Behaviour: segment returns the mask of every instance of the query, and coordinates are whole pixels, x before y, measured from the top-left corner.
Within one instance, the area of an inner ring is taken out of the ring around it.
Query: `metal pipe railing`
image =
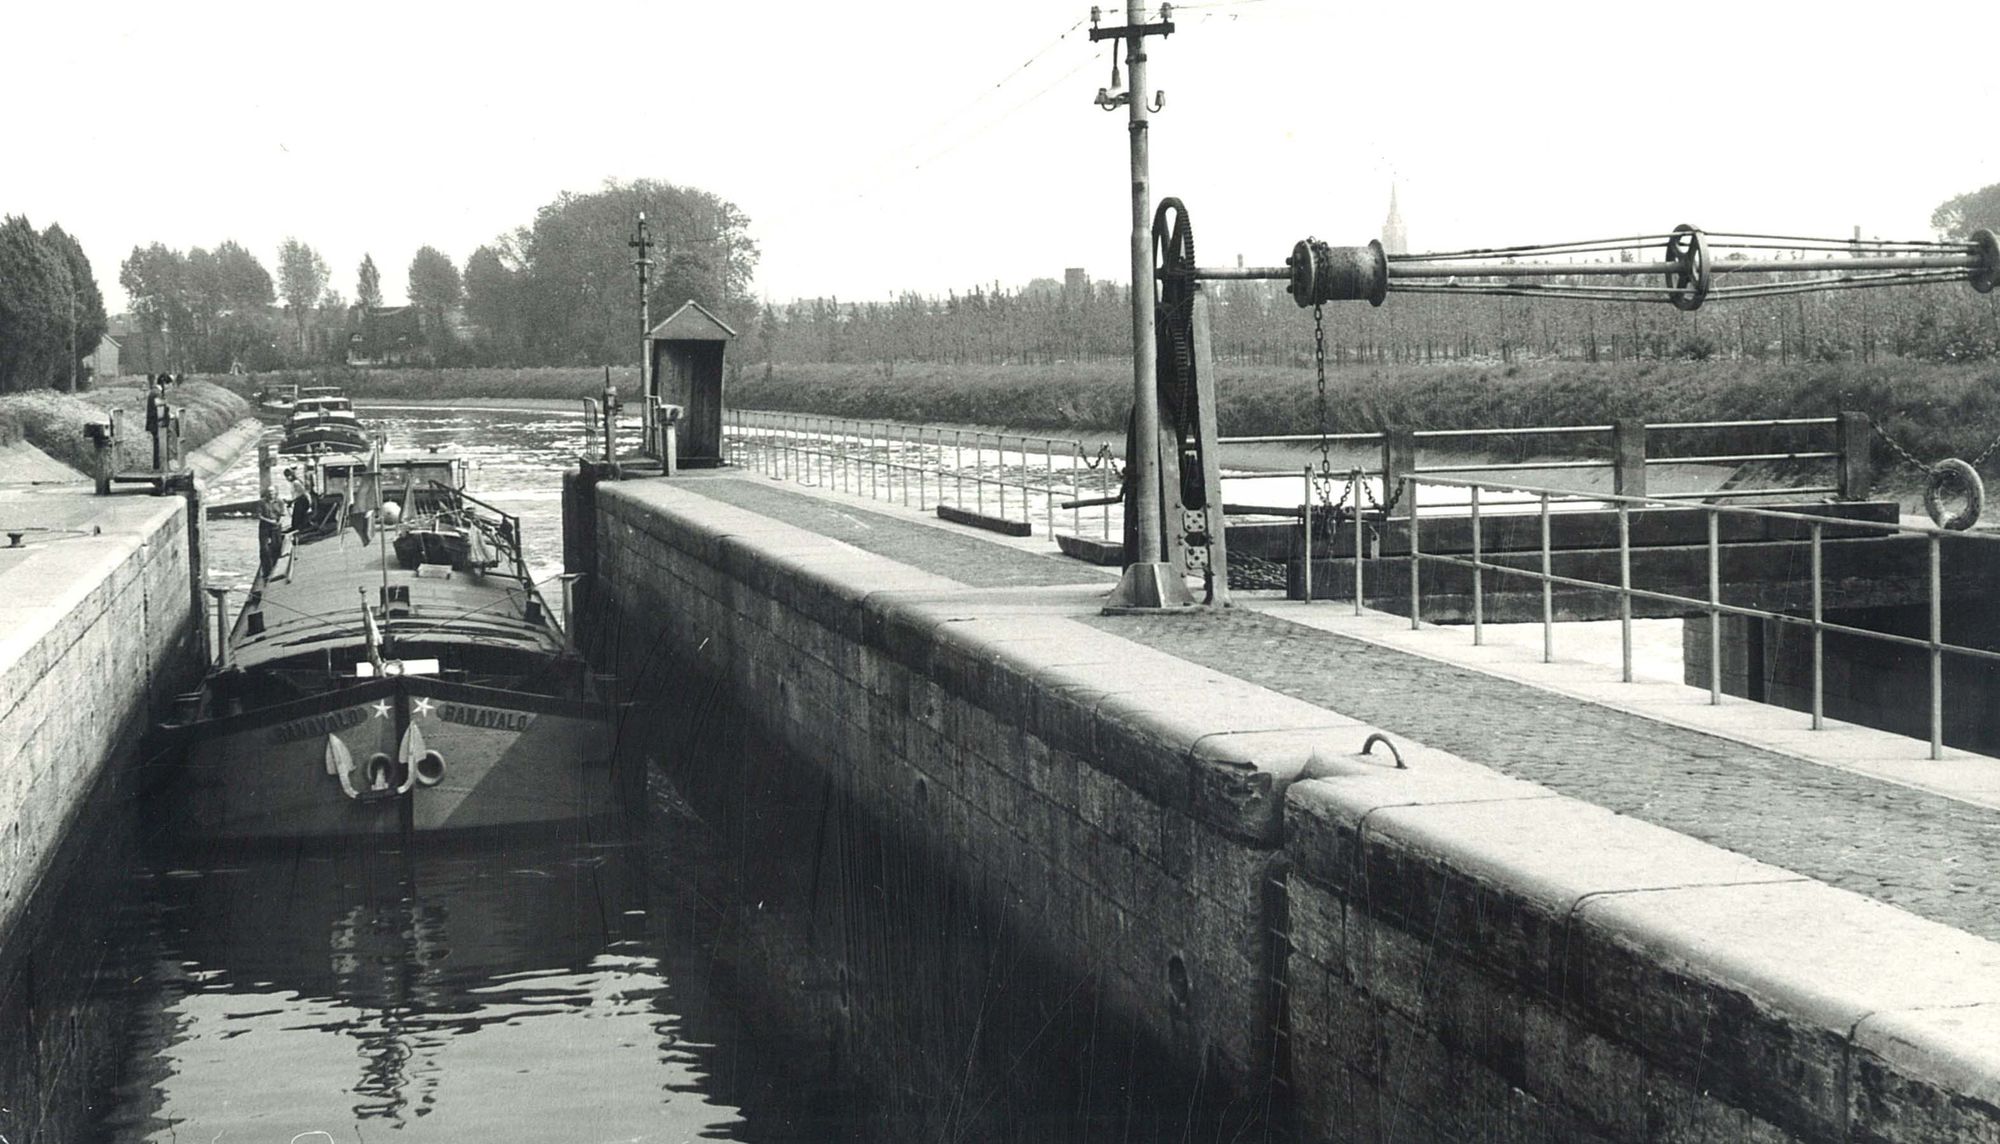
[[[1641,473],[1646,466],[1685,464],[1718,465],[1832,460],[1839,466],[1849,457],[1838,448],[1771,452],[1755,452],[1670,456],[1651,455],[1647,446],[1654,435],[1690,431],[1831,427],[1840,432],[1840,417],[1795,417],[1785,418],[1652,422],[1638,426],[1644,435],[1639,446]],[[1548,425],[1417,430],[1406,435],[1414,442],[1440,442],[1453,439],[1476,440],[1529,437],[1613,436],[1615,446],[1616,425]],[[1595,458],[1476,463],[1414,464],[1410,471],[1425,474],[1448,474],[1609,469],[1619,472],[1619,461],[1609,457]],[[1218,437],[1219,445],[1347,443],[1385,443],[1391,435],[1380,431],[1319,434],[1280,434]],[[1818,486],[1808,489],[1738,490],[1709,494],[1675,494],[1687,498],[1711,496],[1819,495],[1844,491],[1835,486]],[[1231,471],[1233,477],[1288,477],[1289,471]],[[1384,471],[1385,486],[1402,475]]]
[[[1977,661],[2000,664],[2000,651],[1947,642],[1943,632],[1942,546],[1947,538],[1967,544],[2000,544],[2000,535],[1948,531],[1920,524],[1823,517],[1792,511],[1712,504],[1698,507],[1705,517],[1706,594],[1700,598],[1633,586],[1630,511],[1635,507],[1674,507],[1669,498],[1605,494],[1577,494],[1546,488],[1411,475],[1405,479],[1404,495],[1411,498],[1409,551],[1411,627],[1421,627],[1420,567],[1424,561],[1469,569],[1472,574],[1472,608],[1475,645],[1483,640],[1484,572],[1530,577],[1541,583],[1544,662],[1553,661],[1553,587],[1558,586],[1616,593],[1619,601],[1622,680],[1633,681],[1632,601],[1664,603],[1701,614],[1709,626],[1708,687],[1711,705],[1722,703],[1721,621],[1726,615],[1806,628],[1811,634],[1810,719],[1813,730],[1824,729],[1824,637],[1830,633],[1923,651],[1927,657],[1929,702],[1928,731],[1930,758],[1943,758],[1944,691],[1943,663],[1946,653]],[[1925,539],[1927,632],[1923,639],[1829,621],[1825,617],[1824,529],[1827,525],[1888,536],[1920,536]],[[1808,616],[1724,602],[1721,592],[1721,521],[1724,515],[1805,525],[1810,558],[1811,598]],[[1556,499],[1611,504],[1617,512],[1619,579],[1615,585],[1553,573],[1549,531],[1550,505]],[[1540,504],[1541,532],[1538,569],[1486,560],[1480,525],[1482,492],[1535,496]],[[1471,558],[1421,551],[1417,499],[1424,485],[1467,489],[1472,513]],[[1999,549],[1981,559],[2000,557]]]
[[[1088,521],[1074,502],[1091,500],[1088,494],[1114,487],[1112,470],[1101,467],[1081,441],[979,430],[951,429],[894,422],[778,412],[731,410],[724,415],[731,433],[727,452],[733,461],[783,480],[796,480],[859,496],[910,506],[913,494],[919,511],[946,503],[1032,526],[1039,515],[1043,530],[1053,537],[1059,523],[1057,508],[1070,504],[1069,530],[1082,536],[1093,523],[1099,536],[1110,537],[1113,526],[1108,502],[1095,521]]]

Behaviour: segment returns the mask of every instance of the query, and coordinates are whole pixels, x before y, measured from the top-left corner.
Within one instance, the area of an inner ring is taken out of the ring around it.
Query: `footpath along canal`
[[[1052,996],[1023,944],[967,893],[885,843],[854,808],[804,777],[811,769],[753,734],[724,703],[683,696],[678,730],[644,746],[652,768],[645,804],[622,831],[526,844],[387,848],[374,845],[222,851],[191,844],[146,806],[100,797],[72,838],[56,884],[44,886],[24,941],[39,950],[28,994],[5,1003],[0,1140],[35,1141],[344,1140],[819,1140],[1205,1138],[1255,1119],[1251,1112],[1203,1107],[1189,1078],[1175,1077],[1073,996]],[[399,409],[376,414],[396,447],[450,446],[475,458],[474,488],[520,518],[538,577],[561,569],[560,477],[584,439],[580,420],[554,413]],[[255,549],[254,523],[217,519],[209,529],[211,585],[246,586]],[[839,959],[894,968],[894,997],[859,988],[823,967]],[[213,504],[255,496],[254,454],[208,484]],[[841,1035],[850,1026],[901,1030],[893,1044]],[[684,792],[668,775],[731,776]],[[81,1051],[37,1056],[60,1035]],[[703,767],[676,766],[697,751]]]

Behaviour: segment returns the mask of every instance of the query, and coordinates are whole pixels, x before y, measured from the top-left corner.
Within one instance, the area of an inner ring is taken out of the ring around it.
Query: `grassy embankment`
[[[1329,374],[1328,407],[1336,430],[1371,430],[1388,424],[1423,429],[1604,423],[1621,416],[1652,420],[1727,420],[1830,415],[1842,408],[1868,412],[1913,453],[1931,459],[1976,453],[2000,431],[2000,365],[1915,362],[1794,364],[1712,361],[1350,367]],[[961,366],[927,363],[841,365],[814,363],[745,366],[730,386],[731,405],[913,422],[987,425],[1034,431],[1100,433],[1122,429],[1129,401],[1131,372],[1123,361],[1050,366]],[[342,384],[355,397],[374,401],[575,400],[599,393],[602,368],[325,370],[218,380],[247,393],[263,380]],[[1311,432],[1317,425],[1313,378],[1309,368],[1220,366],[1219,421],[1223,435]],[[629,398],[633,370],[613,370],[613,377]]]
[[[2000,432],[2000,365],[1917,362],[1791,364],[1712,361],[1347,367],[1328,376],[1328,417],[1334,431],[1369,431],[1388,425],[1419,429],[1600,424],[1625,416],[1651,421],[1739,420],[1825,416],[1843,409],[1870,413],[1898,443],[1926,462],[1978,455]],[[863,364],[747,364],[730,384],[729,401],[734,406],[909,422],[972,425],[1121,441],[1131,385],[1129,364],[1105,361],[1051,366],[957,366],[937,363]],[[331,370],[269,376],[269,380],[341,383],[357,398],[380,401],[571,400],[596,395],[604,380],[602,368]],[[1310,368],[1220,366],[1218,418],[1224,436],[1313,432],[1319,424]],[[1679,434],[1672,443],[1678,453],[1770,452],[1819,447],[1800,433],[1782,431]],[[1547,453],[1563,439],[1507,438],[1482,441],[1483,451],[1496,461]],[[1916,476],[1879,444],[1875,462],[1887,486],[1906,491]],[[625,367],[612,374],[629,398],[634,370]],[[1989,457],[1985,475],[2000,479],[2000,467]]]
[[[94,471],[94,446],[83,437],[83,425],[91,421],[108,421],[111,408],[122,409],[123,440],[120,445],[121,467],[150,465],[150,449],[144,430],[146,388],[140,383],[110,385],[73,395],[49,390],[37,390],[0,396],[0,445],[24,440],[57,460],[86,475]],[[182,414],[183,451],[195,449],[255,412],[243,396],[223,386],[192,380],[172,390],[170,401]]]

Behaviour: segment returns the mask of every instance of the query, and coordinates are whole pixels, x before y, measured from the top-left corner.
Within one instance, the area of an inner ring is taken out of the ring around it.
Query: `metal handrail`
[[[1421,626],[1420,568],[1424,560],[1472,570],[1473,643],[1483,644],[1484,573],[1488,571],[1528,577],[1542,584],[1543,660],[1553,662],[1553,587],[1557,585],[1616,593],[1620,604],[1622,680],[1633,682],[1632,603],[1635,598],[1667,603],[1706,613],[1710,627],[1709,687],[1711,705],[1721,705],[1720,620],[1724,615],[1766,620],[1811,630],[1811,727],[1824,728],[1824,637],[1827,632],[1927,651],[1930,677],[1929,757],[1943,758],[1943,658],[1946,653],[2000,663],[2000,652],[1943,640],[1941,546],[1947,537],[1955,542],[2000,544],[2000,535],[1948,531],[1932,525],[1829,517],[1789,510],[1712,504],[1688,507],[1667,496],[1584,494],[1533,486],[1414,475],[1404,478],[1401,495],[1408,498],[1410,620],[1413,629]],[[1920,638],[1870,630],[1824,619],[1823,530],[1830,524],[1846,529],[1925,538],[1927,561],[1928,638]],[[1720,598],[1720,521],[1724,515],[1801,524],[1807,527],[1812,582],[1810,617],[1723,602]],[[1633,586],[1631,578],[1630,510],[1650,506],[1703,512],[1707,523],[1708,592],[1705,599]],[[1552,502],[1557,501],[1610,504],[1617,511],[1620,573],[1617,585],[1553,573],[1549,522]],[[1489,560],[1483,555],[1481,492],[1499,492],[1536,497],[1541,524],[1539,569]],[[1472,556],[1422,552],[1418,495],[1422,485],[1467,489],[1470,506]],[[1357,573],[1356,608],[1361,608],[1360,578]]]
[[[1097,465],[1081,441],[1042,436],[771,411],[729,410],[731,450],[738,459],[776,477],[820,484],[860,495],[909,505],[913,489],[919,509],[945,503],[1032,526],[1039,515],[1044,532],[1055,535],[1058,506],[1069,510],[1069,532],[1087,535],[1082,505],[1085,490],[1096,491],[1104,482],[1084,479]],[[1107,501],[1096,522],[1099,537],[1113,533]]]
[[[1599,435],[1616,433],[1616,424],[1547,425],[1414,430],[1406,435],[1412,443],[1464,439]],[[1647,434],[1683,431],[1838,426],[1841,418],[1825,416],[1707,421],[1646,422],[1640,428]],[[1420,474],[1583,469],[1615,469],[1618,463],[1611,458],[1412,466],[1411,471]],[[1655,457],[1643,456],[1641,463],[1646,466],[1677,464],[1744,464],[1756,462],[1839,460],[1844,455],[1836,449],[1803,451]],[[1391,433],[1384,431],[1319,434],[1285,434],[1218,437],[1218,445],[1388,442]],[[1286,470],[1252,474],[1262,476],[1291,475]]]

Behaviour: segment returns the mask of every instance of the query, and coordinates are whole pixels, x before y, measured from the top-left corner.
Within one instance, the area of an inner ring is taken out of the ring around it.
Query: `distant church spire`
[[[1407,232],[1398,207],[1396,187],[1392,181],[1390,202],[1387,217],[1382,227],[1380,240],[1386,254],[1407,254]]]

